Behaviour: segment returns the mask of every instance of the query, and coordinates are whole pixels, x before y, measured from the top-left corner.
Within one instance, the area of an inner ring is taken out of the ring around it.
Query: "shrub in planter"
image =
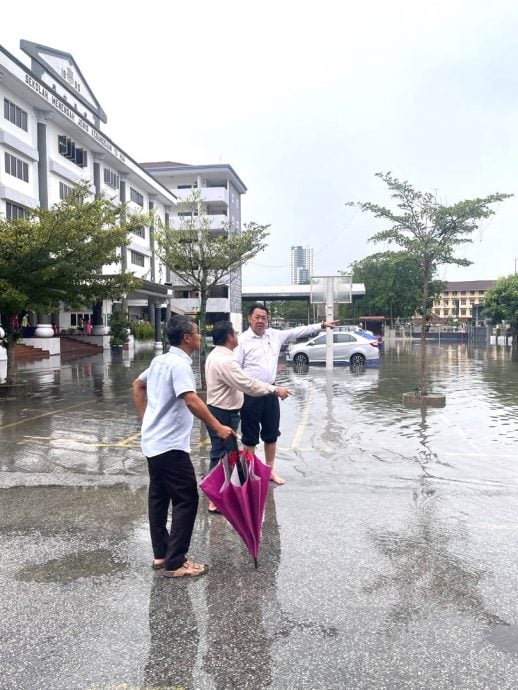
[[[112,312],[110,327],[110,344],[112,347],[121,346],[128,342],[129,322],[127,313],[120,311]]]

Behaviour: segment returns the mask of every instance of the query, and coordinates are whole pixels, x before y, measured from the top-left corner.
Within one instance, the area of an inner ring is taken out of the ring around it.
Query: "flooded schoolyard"
[[[240,541],[222,517],[208,515],[202,499],[192,546],[193,553],[212,565],[208,577],[192,582],[168,582],[151,571],[146,512],[146,469],[138,444],[139,426],[131,398],[131,383],[153,355],[152,350],[101,356],[19,373],[32,384],[30,397],[0,401],[0,580],[1,688],[152,688],[515,688],[518,684],[518,577],[515,564],[518,541],[518,366],[506,348],[430,343],[430,389],[447,396],[444,409],[406,409],[401,395],[419,386],[419,343],[410,340],[387,343],[379,365],[363,369],[311,367],[299,370],[280,362],[278,381],[294,391],[283,404],[277,467],[288,483],[269,492],[259,570],[255,571]],[[200,477],[209,466],[206,431],[195,424],[192,457]]]

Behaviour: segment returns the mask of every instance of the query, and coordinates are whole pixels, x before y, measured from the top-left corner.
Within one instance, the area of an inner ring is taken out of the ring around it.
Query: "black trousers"
[[[181,567],[185,561],[190,544],[199,501],[197,482],[193,466],[188,453],[178,450],[173,450],[147,459],[150,481],[148,499],[148,510],[151,540],[155,560],[165,558],[165,569],[172,570]],[[170,502],[172,505],[172,515],[170,531],[166,530]]]
[[[218,463],[221,457],[236,447],[236,440],[231,438],[225,442],[220,439],[211,427],[206,427],[211,440],[211,446],[209,471],[213,469]],[[228,410],[210,405],[208,405],[209,410],[218,421],[222,424],[231,427],[235,432],[238,429],[240,420],[239,410]]]

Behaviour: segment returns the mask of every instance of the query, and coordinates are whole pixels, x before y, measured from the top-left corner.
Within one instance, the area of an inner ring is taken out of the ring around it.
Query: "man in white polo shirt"
[[[268,327],[268,309],[263,305],[258,304],[250,306],[248,319],[250,327],[238,337],[238,346],[234,353],[237,362],[248,376],[274,385],[277,372],[278,360],[282,345],[290,340],[312,335],[326,327],[334,328],[339,322],[334,320],[285,330],[272,329]],[[271,468],[271,480],[277,484],[284,484],[285,480],[275,472],[274,466],[277,440],[279,435],[280,413],[279,399],[274,396],[255,398],[245,395],[244,402],[241,412],[241,425],[242,443],[250,452],[254,452],[260,436],[263,441],[266,462]]]
[[[214,430],[223,441],[236,434],[230,427],[222,425],[211,413],[203,401],[197,396],[191,356],[200,346],[200,336],[197,325],[187,316],[174,316],[167,325],[167,334],[171,347],[168,353],[155,357],[148,368],[134,381],[133,388],[134,399],[137,411],[143,420],[141,438],[143,452],[147,459],[150,480],[148,502],[150,531],[154,557],[152,565],[153,569],[162,569],[165,577],[194,577],[205,574],[209,567],[186,559],[198,506],[198,491],[195,473],[189,454],[191,450],[190,441],[194,415]],[[166,529],[170,502],[173,506],[170,532]]]

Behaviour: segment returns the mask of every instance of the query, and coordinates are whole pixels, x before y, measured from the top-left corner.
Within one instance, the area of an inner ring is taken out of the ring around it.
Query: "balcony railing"
[[[206,203],[217,202],[222,203],[228,206],[229,201],[228,190],[224,187],[200,187],[202,188],[190,189],[172,189],[179,202],[185,201],[188,198],[195,192],[199,192],[201,200]]]

